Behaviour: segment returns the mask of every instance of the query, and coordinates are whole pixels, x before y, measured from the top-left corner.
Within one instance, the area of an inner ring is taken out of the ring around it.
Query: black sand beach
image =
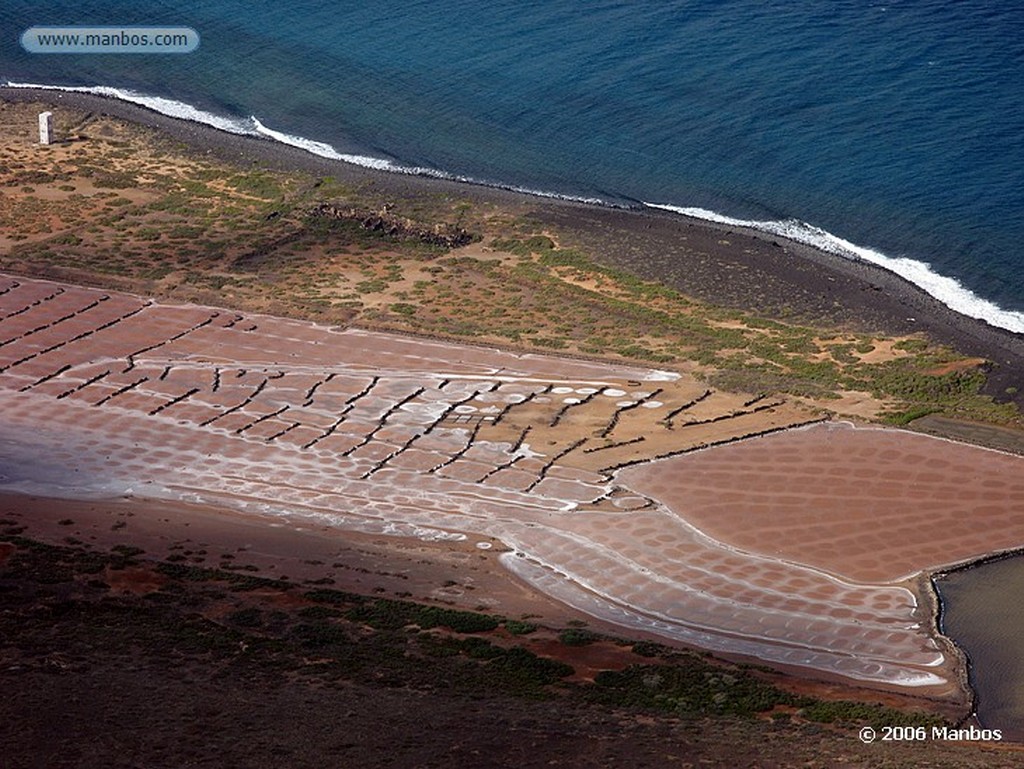
[[[47,102],[113,116],[159,129],[169,138],[222,159],[279,169],[303,170],[376,191],[382,203],[424,196],[448,196],[515,207],[540,225],[558,231],[564,243],[582,245],[600,261],[667,284],[695,298],[735,309],[755,309],[760,314],[828,326],[901,334],[920,332],[963,353],[992,361],[984,391],[1002,402],[1011,397],[1024,408],[1024,337],[956,313],[901,277],[870,264],[856,262],[778,237],[650,209],[616,209],[434,178],[382,172],[328,159],[268,139],[230,134],[201,124],[173,118],[115,99],[86,94],[0,88],[0,98],[13,102]],[[1012,396],[1006,393],[1008,387],[1018,388]]]

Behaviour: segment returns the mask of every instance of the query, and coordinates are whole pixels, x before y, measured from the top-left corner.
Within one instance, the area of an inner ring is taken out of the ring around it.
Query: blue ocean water
[[[394,168],[424,169],[504,185],[623,204],[654,204],[706,217],[745,221],[893,269],[966,314],[1024,334],[1024,4],[999,2],[951,3],[941,0],[735,2],[724,0],[597,2],[558,0],[345,3],[320,0],[200,0],[194,3],[85,0],[47,3],[7,0],[2,16],[7,45],[0,47],[0,82],[113,88],[115,94],[242,132],[259,132],[319,153]],[[199,51],[183,56],[30,56],[14,44],[23,29],[44,24],[174,24],[194,27],[203,38]]]

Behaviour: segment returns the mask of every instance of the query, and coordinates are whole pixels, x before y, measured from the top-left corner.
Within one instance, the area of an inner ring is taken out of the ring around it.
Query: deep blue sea
[[[0,19],[0,82],[116,89],[116,95],[241,132],[255,132],[356,162],[447,174],[485,182],[620,204],[666,206],[709,218],[737,219],[883,265],[913,280],[959,311],[1024,334],[1024,3],[1005,2],[819,0],[578,2],[555,0],[343,3],[320,0],[199,0],[193,3],[83,0],[45,3],[5,0]],[[203,39],[198,52],[185,55],[29,55],[17,45],[21,32],[32,25],[158,24],[191,26]]]

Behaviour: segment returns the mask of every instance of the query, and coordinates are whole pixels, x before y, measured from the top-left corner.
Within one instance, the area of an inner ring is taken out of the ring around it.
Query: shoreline
[[[975,558],[925,571],[920,574],[920,594],[927,597],[930,604],[930,614],[936,638],[946,645],[947,649],[957,660],[956,672],[959,683],[959,689],[967,695],[966,705],[969,713],[957,724],[958,728],[973,721],[983,727],[978,712],[979,693],[972,679],[972,672],[975,667],[975,661],[962,643],[945,629],[944,620],[947,609],[939,583],[943,579],[956,573],[968,571],[990,564],[1010,559],[1024,557],[1024,545],[1016,547],[986,554]]]
[[[229,117],[199,109],[187,103],[110,86],[66,86],[10,82],[1,89],[90,96],[113,100],[177,120],[193,123],[236,136],[270,141],[322,159],[391,175],[417,177],[545,199],[641,213],[662,212],[701,223],[739,229],[758,239],[768,239],[780,247],[777,239],[864,265],[874,266],[899,278],[958,314],[996,329],[1024,337],[1024,312],[1004,308],[979,295],[956,279],[934,271],[924,255],[915,258],[888,255],[871,247],[861,246],[797,218],[757,220],[742,219],[707,209],[654,202],[629,196],[593,197],[520,186],[511,182],[467,176],[440,168],[402,164],[389,158],[340,152],[331,145],[312,139],[275,130],[266,126],[253,114],[249,118]]]
[[[697,299],[737,309],[757,308],[771,317],[789,317],[840,327],[856,327],[903,335],[920,332],[967,355],[992,361],[984,392],[1003,401],[1011,399],[1024,408],[1024,388],[1018,386],[1024,377],[1024,336],[958,313],[899,275],[876,265],[843,257],[778,235],[642,206],[627,208],[562,199],[473,182],[380,170],[322,157],[295,146],[256,135],[235,134],[201,123],[174,117],[112,97],[84,93],[0,86],[0,99],[15,103],[62,104],[89,112],[99,112],[160,131],[166,137],[223,160],[331,176],[340,181],[372,189],[383,201],[441,194],[524,209],[530,218],[564,231],[572,241],[589,249],[600,261],[661,282]],[[1019,391],[1011,395],[1005,389],[1015,385]]]

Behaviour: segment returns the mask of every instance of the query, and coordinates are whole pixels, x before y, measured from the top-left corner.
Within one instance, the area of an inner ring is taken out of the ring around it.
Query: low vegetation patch
[[[289,583],[228,571],[146,560],[138,549],[127,546],[105,553],[82,546],[53,546],[7,532],[0,539],[14,548],[0,567],[0,586],[6,599],[0,624],[7,646],[24,656],[41,658],[55,653],[86,661],[90,655],[129,656],[141,647],[177,660],[190,659],[237,676],[256,670],[277,674],[287,671],[322,681],[351,681],[369,685],[430,689],[444,686],[476,697],[501,692],[515,696],[568,698],[573,701],[687,717],[748,717],[784,708],[797,719],[841,725],[928,725],[942,723],[940,718],[855,702],[827,702],[785,693],[748,669],[646,641],[619,644],[651,659],[650,663],[599,672],[592,684],[566,683],[574,671],[570,662],[540,656],[528,647],[530,635],[542,629],[532,623],[408,601],[368,597],[324,588],[305,590]],[[130,552],[132,569],[149,568],[165,580],[143,596],[112,593],[102,574],[127,568]],[[591,642],[598,636],[577,624],[557,634],[568,649]],[[503,625],[511,636],[491,632]],[[273,599],[291,596],[287,603]]]

